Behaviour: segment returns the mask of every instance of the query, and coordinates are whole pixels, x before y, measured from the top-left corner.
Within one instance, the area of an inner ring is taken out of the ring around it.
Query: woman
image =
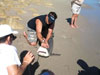
[[[72,6],[71,10],[72,8],[72,13],[73,13],[71,21],[71,27],[74,28],[78,28],[78,26],[76,24],[77,19],[81,9],[81,6],[84,1],[85,0],[74,0],[73,2],[72,0],[71,6]]]

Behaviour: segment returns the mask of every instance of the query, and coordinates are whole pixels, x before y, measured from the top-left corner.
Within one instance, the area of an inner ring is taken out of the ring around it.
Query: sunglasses
[[[12,34],[10,35],[11,39],[11,40],[15,40],[17,37]]]

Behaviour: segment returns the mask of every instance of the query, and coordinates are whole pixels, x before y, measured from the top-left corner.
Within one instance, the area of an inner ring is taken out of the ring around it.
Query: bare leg
[[[74,13],[72,16],[71,23],[71,27],[74,28],[76,27],[72,24],[74,24],[75,17]]]
[[[76,13],[75,18],[74,25],[77,29],[78,27],[78,25],[76,24],[78,16]]]
[[[37,42],[31,42],[33,43],[29,42],[28,37],[25,31],[24,30],[24,34],[23,32],[25,38],[29,44],[29,45],[34,46],[38,45],[37,44]]]

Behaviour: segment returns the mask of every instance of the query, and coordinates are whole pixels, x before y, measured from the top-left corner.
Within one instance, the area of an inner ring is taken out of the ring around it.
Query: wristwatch
[[[44,41],[46,40],[42,40],[42,43],[46,42]]]

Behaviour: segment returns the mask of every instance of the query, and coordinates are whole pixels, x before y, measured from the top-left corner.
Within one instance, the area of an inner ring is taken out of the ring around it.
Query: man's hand
[[[42,44],[41,42],[41,46],[45,48],[49,48],[49,44],[47,42],[43,42]]]
[[[26,63],[27,65],[34,61],[35,58],[33,54],[31,54],[33,53],[29,51],[25,56],[23,60],[23,63]]]
[[[35,58],[33,54],[29,51],[25,56],[23,60],[23,64],[22,62],[21,66],[15,65],[17,64],[9,66],[7,67],[8,75],[23,75],[23,73],[28,65],[32,62],[33,62]]]

